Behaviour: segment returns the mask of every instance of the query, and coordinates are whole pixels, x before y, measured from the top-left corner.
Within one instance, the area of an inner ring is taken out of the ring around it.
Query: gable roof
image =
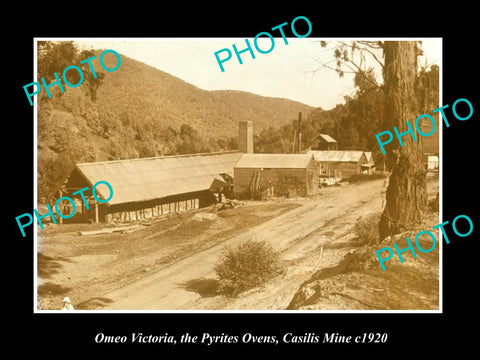
[[[345,150],[338,150],[334,151],[330,150],[315,150],[313,151],[309,151],[309,155],[311,153],[316,161],[321,161],[326,162],[324,161],[335,162],[358,162],[362,156],[365,156],[363,151]]]
[[[242,154],[238,152],[226,152],[222,153],[197,154],[122,160],[76,164],[75,171],[79,173],[90,186],[102,180],[107,181],[112,187],[114,195],[108,203],[109,205],[132,202],[146,201],[173,195],[199,191],[208,190],[220,173],[233,176],[233,168],[240,158]],[[105,199],[110,195],[108,188],[100,184],[96,189],[97,193]]]
[[[243,154],[239,161],[235,166],[235,168],[304,168],[308,167],[312,159],[312,154]]]
[[[337,143],[337,141],[330,136],[326,134],[319,134],[317,137],[317,139],[320,139],[326,142],[333,143]]]

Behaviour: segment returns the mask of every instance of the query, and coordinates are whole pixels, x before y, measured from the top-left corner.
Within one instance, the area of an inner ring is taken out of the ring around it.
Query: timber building
[[[319,150],[317,151],[309,151],[308,153],[312,155],[319,166],[319,172],[320,176],[340,178],[347,178],[356,174],[371,174],[374,169],[373,157],[369,154],[367,155],[364,151],[344,150],[331,151],[325,150],[326,151]]]
[[[303,196],[315,195],[318,191],[318,167],[311,154],[243,154],[234,168],[234,191],[235,195],[241,197],[250,195],[254,192],[260,192],[270,188],[275,195],[286,196],[298,195]]]
[[[98,181],[107,181],[113,188],[113,197],[106,203],[98,203],[88,198],[90,211],[83,204],[81,213],[87,218],[96,222],[116,220],[124,221],[141,219],[155,216],[205,207],[215,203],[218,196],[227,195],[231,192],[233,185],[233,168],[240,158],[242,154],[238,152],[224,152],[218,153],[183,155],[86,163],[76,164],[75,168],[63,189],[63,194],[81,200],[80,195],[73,196],[72,193],[85,187],[91,188]],[[110,195],[107,187],[98,186],[95,193],[106,200]]]

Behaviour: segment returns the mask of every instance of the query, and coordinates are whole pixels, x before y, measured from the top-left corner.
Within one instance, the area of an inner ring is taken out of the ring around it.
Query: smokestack
[[[243,153],[251,154],[254,152],[253,149],[253,125],[252,121],[240,121],[239,124],[239,137],[238,141],[239,151]]]

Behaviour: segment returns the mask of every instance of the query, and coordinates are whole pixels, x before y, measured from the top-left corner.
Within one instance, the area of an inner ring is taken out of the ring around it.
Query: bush
[[[219,262],[215,265],[214,269],[219,280],[219,290],[223,293],[235,296],[239,293],[246,290],[260,285],[273,275],[277,268],[278,260],[278,254],[264,241],[255,241],[249,240],[233,248],[227,248],[221,256]]]
[[[357,239],[360,244],[375,244],[379,242],[379,225],[381,213],[374,213],[360,219],[357,222],[354,226],[354,234],[356,235]]]

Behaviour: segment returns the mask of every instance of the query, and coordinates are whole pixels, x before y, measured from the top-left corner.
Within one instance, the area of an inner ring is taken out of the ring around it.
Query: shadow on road
[[[96,309],[101,308],[107,304],[114,302],[111,299],[102,297],[95,297],[82,302],[78,304],[77,304],[75,308],[79,310],[92,310]]]
[[[196,279],[193,279],[179,285],[185,290],[194,292],[198,293],[202,297],[212,297],[220,295],[219,288],[219,283],[217,279],[209,278],[200,278]]]
[[[37,275],[43,279],[47,279],[51,278],[54,274],[58,273],[62,266],[61,262],[73,262],[67,258],[57,257],[55,258],[47,256],[41,253],[37,253]]]
[[[72,289],[70,288],[55,284],[52,282],[47,282],[40,285],[38,286],[37,291],[39,296],[45,296],[49,295],[52,296],[59,295],[63,295],[67,293]]]

